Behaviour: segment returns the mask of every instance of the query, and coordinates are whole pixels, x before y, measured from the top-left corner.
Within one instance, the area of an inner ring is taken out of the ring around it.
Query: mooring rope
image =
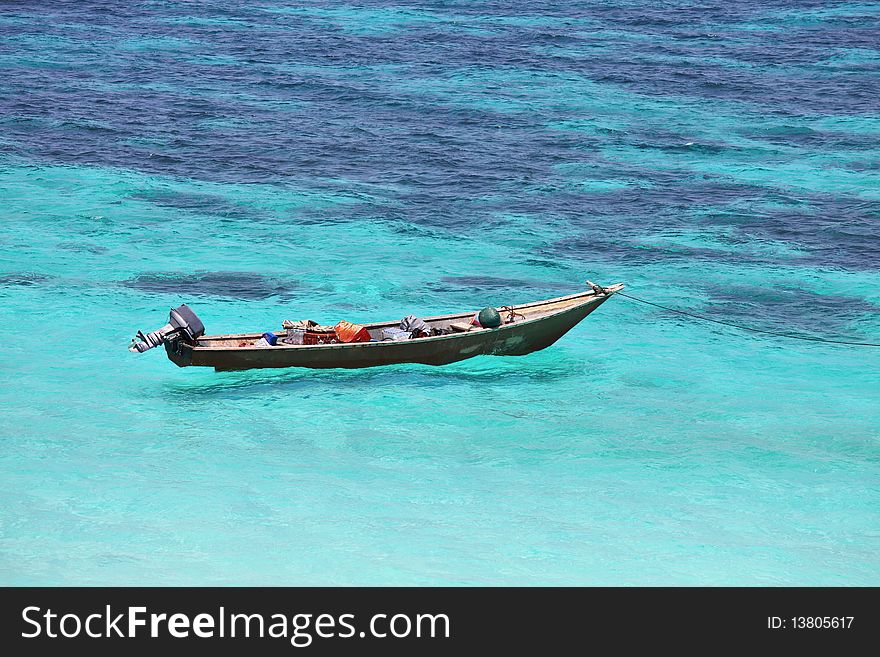
[[[880,347],[880,343],[872,343],[836,340],[826,338],[806,336],[780,332],[765,330],[716,319],[672,308],[636,297],[622,292],[615,292],[615,294],[632,300],[641,303],[659,308],[666,311],[713,323],[719,324],[747,331],[800,340],[814,342],[844,345],[872,347]]]

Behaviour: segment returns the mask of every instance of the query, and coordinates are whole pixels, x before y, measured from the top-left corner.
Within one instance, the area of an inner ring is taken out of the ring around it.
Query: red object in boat
[[[365,342],[369,342],[371,338],[369,332],[364,326],[355,324],[345,321],[340,321],[335,327],[335,332],[340,342],[346,343]]]
[[[304,332],[302,345],[333,344],[338,342],[336,334],[329,332]]]

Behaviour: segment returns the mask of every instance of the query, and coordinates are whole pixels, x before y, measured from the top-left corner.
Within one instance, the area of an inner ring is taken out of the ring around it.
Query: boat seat
[[[467,332],[474,328],[470,323],[462,322],[452,323],[448,326],[454,331],[459,332]]]

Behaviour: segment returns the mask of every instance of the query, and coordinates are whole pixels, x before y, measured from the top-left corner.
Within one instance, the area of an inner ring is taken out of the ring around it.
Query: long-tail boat
[[[622,288],[623,284],[602,287],[588,281],[589,289],[584,292],[515,306],[504,306],[499,309],[500,324],[492,328],[472,325],[475,310],[423,318],[427,329],[419,333],[420,337],[399,340],[383,339],[389,329],[399,327],[400,321],[370,323],[363,325],[369,333],[369,341],[308,344],[286,344],[285,339],[294,333],[291,329],[271,334],[278,340],[274,346],[267,345],[262,333],[204,335],[204,324],[186,304],[171,310],[169,323],[156,331],[146,334],[139,332],[129,348],[134,352],[142,352],[163,344],[170,360],[179,366],[207,366],[219,371],[261,368],[360,368],[407,363],[443,365],[481,355],[519,356],[543,349],[553,344]]]

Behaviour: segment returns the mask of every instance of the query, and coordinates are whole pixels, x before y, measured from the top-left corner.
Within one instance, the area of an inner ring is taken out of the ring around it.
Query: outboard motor
[[[136,353],[141,353],[158,346],[174,336],[184,337],[193,342],[199,337],[204,335],[205,329],[203,323],[189,307],[185,304],[170,310],[169,323],[155,331],[145,334],[140,330],[129,346],[129,351]]]

